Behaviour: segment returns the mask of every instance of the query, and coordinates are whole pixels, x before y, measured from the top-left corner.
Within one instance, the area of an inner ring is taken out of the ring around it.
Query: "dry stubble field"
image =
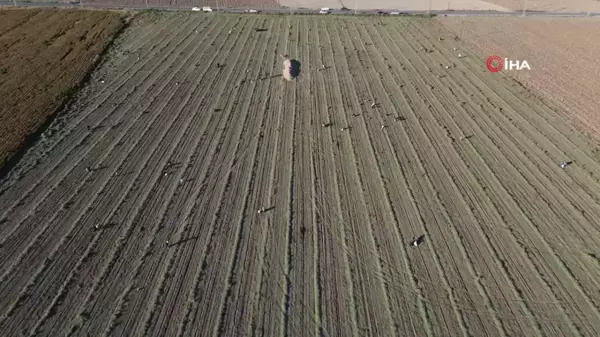
[[[11,10],[0,10],[0,169],[21,148],[28,135],[35,132],[42,126],[71,90],[89,71],[105,48],[122,25],[122,14],[114,12],[107,12],[68,10],[60,11],[50,9],[38,10]]]
[[[163,14],[139,17],[121,37],[91,81],[55,123],[58,133],[36,144],[0,187],[0,331],[3,336],[552,336],[596,336],[600,334],[600,270],[597,253],[600,212],[598,205],[600,167],[585,139],[569,129],[556,112],[504,76],[484,72],[481,58],[456,58],[453,48],[464,49],[450,38],[438,41],[440,33],[430,19],[404,18]],[[281,53],[303,62],[299,82],[281,82]],[[406,245],[414,235],[426,235],[423,245],[417,248]],[[575,163],[563,171],[557,163],[572,159]]]

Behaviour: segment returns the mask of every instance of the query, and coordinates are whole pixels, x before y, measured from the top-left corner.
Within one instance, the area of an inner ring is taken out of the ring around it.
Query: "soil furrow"
[[[315,234],[318,239],[318,279],[320,292],[321,336],[357,336],[357,332],[353,300],[353,287],[348,271],[347,240],[343,222],[339,221],[341,212],[334,156],[334,141],[331,130],[340,126],[335,116],[330,111],[334,105],[339,105],[339,96],[335,96],[330,88],[329,83],[330,75],[325,71],[330,69],[334,63],[333,54],[324,52],[319,47],[309,55],[313,67],[326,66],[319,74],[313,73],[311,80],[311,93],[314,98],[313,108],[316,118],[314,122],[318,129],[319,123],[328,125],[326,129],[321,128],[316,133],[316,145],[324,150],[314,150],[312,159],[315,175],[315,218],[316,229]],[[324,38],[319,37],[319,32],[324,31],[323,21],[319,21],[314,25],[309,26],[311,31],[310,38],[316,46],[321,46],[321,41],[326,42]],[[339,83],[330,83],[334,87],[339,87]]]
[[[25,194],[30,200],[21,198],[15,205],[23,204],[29,206],[16,209],[22,211],[12,215],[11,220],[15,225],[31,219],[40,209],[43,202],[51,199],[56,201],[56,197],[50,197],[51,193],[60,193],[63,198],[72,195],[59,187],[64,184],[66,179],[70,178],[77,163],[75,163],[67,169],[58,165],[65,162],[70,162],[87,158],[85,165],[93,167],[102,162],[99,156],[93,156],[94,153],[107,153],[101,147],[115,145],[110,143],[108,136],[113,129],[111,125],[119,125],[126,123],[131,126],[136,119],[128,119],[125,113],[133,107],[125,108],[116,103],[112,103],[113,112],[122,112],[118,113],[100,114],[103,125],[99,131],[93,132],[81,130],[75,135],[68,133],[64,143],[70,148],[57,147],[52,153],[61,153],[61,155],[51,155],[57,161],[47,162],[51,166],[49,171],[42,173],[34,171],[30,174],[36,177],[35,183]],[[153,88],[147,87],[143,90],[135,91],[139,84],[133,84],[130,93],[122,96],[133,102],[141,98],[129,95],[136,92],[140,95],[146,95],[147,107],[150,107],[157,95]],[[149,75],[159,76],[164,74],[166,64],[153,62],[152,66],[163,67],[162,71],[153,70]],[[47,214],[51,214],[46,209],[41,209]],[[15,197],[7,193],[6,198]],[[20,228],[16,226],[11,230],[15,231]],[[35,220],[39,221],[40,217],[36,215]],[[128,130],[122,127],[117,130]],[[143,115],[141,110],[137,116]],[[55,202],[50,207],[54,208]],[[162,83],[168,83],[165,79]],[[24,237],[21,233],[18,237]],[[57,167],[60,171],[56,172]],[[8,238],[8,232],[5,237]]]
[[[99,247],[94,247],[94,251],[103,251],[107,250],[107,245],[114,245],[114,240],[120,241],[121,245],[114,250],[110,258],[103,256],[86,256],[86,268],[90,268],[90,270],[77,271],[75,275],[84,279],[77,281],[78,287],[65,290],[71,292],[77,292],[69,296],[65,294],[58,295],[62,298],[60,305],[65,307],[67,300],[78,300],[85,294],[85,298],[89,297],[92,289],[97,289],[103,274],[106,270],[104,266],[113,264],[113,259],[119,256],[116,252],[125,244],[122,239],[116,238],[118,231],[112,231],[112,233],[105,233],[95,236],[102,238]],[[133,235],[132,223],[119,218],[123,216],[121,209],[128,209],[134,214],[135,206],[130,206],[129,203],[139,200],[146,200],[135,193],[144,193],[138,190],[140,181],[144,181],[148,178],[143,176],[151,172],[147,167],[145,172],[140,176],[133,180],[130,191],[132,195],[128,195],[117,204],[118,206],[114,212],[106,218],[113,218],[108,223],[109,227],[115,224],[121,224],[123,220],[126,224],[122,226],[125,239]],[[57,322],[66,323],[72,321],[64,319],[64,316],[53,316],[51,322]],[[81,302],[78,307],[74,307],[73,310],[81,311],[86,302]],[[98,277],[91,283],[85,281],[85,279],[94,279],[93,274],[98,272]],[[61,314],[65,315],[69,312],[66,310],[61,310]],[[109,207],[101,207],[106,210]],[[106,259],[103,265],[101,261]],[[135,160],[131,162],[138,164]],[[108,196],[106,200],[111,200]],[[141,203],[137,206],[141,207]],[[160,130],[160,127],[155,130]],[[91,223],[90,227],[94,226]],[[50,324],[57,324],[55,323],[47,323]],[[184,135],[188,132],[186,131]]]
[[[360,150],[360,130],[354,130],[355,126],[347,120],[346,111],[354,112],[363,111],[359,104],[359,99],[355,92],[344,94],[341,88],[352,88],[347,76],[340,76],[340,90],[339,95],[341,99],[342,106],[333,108],[334,113],[341,115],[342,123],[341,127],[348,127],[348,129],[338,131],[342,148],[341,153],[344,158],[348,158],[347,167],[341,164],[340,181],[343,185],[341,198],[342,204],[342,219],[351,223],[353,234],[353,259],[351,263],[358,269],[353,282],[356,286],[357,324],[360,336],[367,332],[373,335],[389,336],[393,335],[392,329],[393,325],[384,284],[377,276],[380,272],[381,268],[377,251],[373,230],[374,225],[369,218],[368,207],[360,172],[361,164],[356,152]],[[332,43],[333,59],[346,60],[346,39],[327,22],[326,31]],[[352,76],[349,68],[349,64],[341,62],[335,68],[337,74]],[[375,320],[374,312],[383,312],[383,321]]]
[[[89,130],[73,131],[88,117],[95,119],[84,123],[96,129],[122,122],[122,117],[116,117],[112,114],[103,114],[97,117],[92,113],[102,106],[106,106],[109,97],[121,97],[119,101],[111,103],[113,108],[119,106],[128,99],[133,100],[140,98],[131,97],[132,91],[130,87],[127,94],[118,92],[128,84],[135,89],[141,84],[131,84],[131,78],[139,72],[141,68],[136,69],[128,68],[121,74],[129,74],[128,78],[121,76],[122,82],[115,88],[109,85],[103,86],[102,93],[107,92],[103,99],[82,97],[82,103],[76,102],[72,107],[77,108],[81,103],[85,106],[90,102],[99,102],[81,112],[77,111],[73,112],[67,110],[66,114],[77,114],[76,124],[67,126],[68,131],[62,132],[61,139],[53,140],[54,144],[48,147],[43,144],[39,145],[44,149],[39,150],[35,148],[30,151],[34,152],[37,150],[42,153],[34,154],[45,158],[37,165],[15,184],[11,185],[12,193],[9,189],[0,193],[0,205],[10,201],[13,204],[2,207],[8,211],[3,214],[4,219],[8,218],[11,210],[18,204],[26,204],[34,209],[49,195],[41,191],[51,192],[66,178],[70,171],[60,167],[61,162],[68,161],[69,156],[75,156],[81,158],[85,157],[86,152],[72,152],[94,149],[87,146],[80,150],[81,145],[86,144],[89,138],[103,139]],[[165,64],[151,61],[149,57],[145,63],[134,63],[134,65],[153,66],[152,70],[147,72],[148,76],[153,75],[158,76],[162,74],[158,69]],[[23,208],[21,215],[11,215],[11,221],[18,223],[25,221],[21,217],[30,216],[31,211]],[[88,87],[93,87],[94,83],[90,83],[82,90],[89,90]],[[16,198],[14,193],[19,193],[24,197]],[[137,92],[142,95],[150,88]],[[123,109],[114,109],[114,112],[127,111]],[[171,39],[165,39],[161,38],[160,41],[174,41]],[[60,169],[64,170],[59,174],[54,171]],[[75,138],[72,132],[76,132],[79,136]],[[143,83],[147,79],[143,78],[139,83]],[[17,167],[17,172],[21,169]],[[23,194],[23,189],[27,190]],[[102,132],[98,133],[103,136]]]

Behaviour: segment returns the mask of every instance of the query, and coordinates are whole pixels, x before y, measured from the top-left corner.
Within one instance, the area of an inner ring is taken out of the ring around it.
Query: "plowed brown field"
[[[490,17],[486,18],[464,17],[440,17],[439,22],[455,34],[475,53],[472,57],[480,57],[483,65],[486,58],[492,55],[498,55],[514,60],[527,60],[532,70],[508,71],[496,75],[504,75],[512,77],[527,86],[532,92],[541,96],[548,102],[559,108],[564,119],[600,142],[600,90],[599,71],[595,60],[600,53],[600,43],[594,38],[600,30],[600,20],[589,18],[564,18],[518,17],[510,18]]]
[[[596,12],[600,11],[600,3],[596,0],[485,0],[488,2],[516,11],[520,11],[524,9],[531,11],[544,11],[567,12]]]
[[[599,196],[600,165],[583,137],[571,131],[559,114],[504,76],[485,72],[478,57],[457,58],[453,49],[465,50],[431,19],[358,17],[198,15],[177,13],[139,22],[122,34],[110,56],[72,106],[53,125],[62,132],[38,143],[0,186],[0,333],[4,336],[582,336],[600,336]],[[302,62],[299,81],[281,80],[282,54]],[[417,235],[424,235],[423,245],[413,248],[407,243]],[[557,163],[575,161],[563,170]]]
[[[120,14],[111,12],[61,10],[45,9],[43,10],[0,10],[0,168],[21,148],[27,136],[40,128],[77,83],[82,79],[118,30],[122,25]]]

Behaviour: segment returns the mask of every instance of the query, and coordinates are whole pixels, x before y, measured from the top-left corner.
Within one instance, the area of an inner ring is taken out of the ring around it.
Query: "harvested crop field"
[[[459,37],[484,63],[486,58],[492,55],[498,55],[514,60],[527,60],[532,70],[508,71],[502,73],[514,78],[561,110],[563,117],[576,127],[585,132],[596,141],[600,141],[600,102],[598,98],[600,94],[600,71],[594,66],[596,57],[600,52],[600,43],[594,37],[600,30],[600,20],[591,18],[491,17],[484,18],[468,17],[442,17],[437,19],[441,24]]]
[[[90,83],[54,124],[60,132],[37,143],[0,187],[0,331],[3,336],[520,336],[596,336],[600,334],[598,242],[600,166],[585,138],[571,131],[556,112],[506,78],[484,71],[480,58],[456,58],[453,48],[464,49],[450,38],[440,40],[433,19],[403,18],[163,14],[139,17],[119,40]],[[302,63],[298,81],[282,80],[283,54]],[[408,246],[413,237],[424,235],[419,247]],[[574,161],[562,170],[558,163]]]
[[[84,77],[97,60],[99,56],[122,25],[122,14],[111,12],[44,9],[44,10],[12,10],[0,10],[0,169],[22,147],[28,136],[43,126],[63,100]]]
[[[275,8],[279,7],[279,0],[84,0],[84,6],[90,5],[94,5],[129,6],[137,6],[141,7],[146,5],[151,7],[174,7],[187,8],[208,6],[214,9],[221,8],[252,8],[256,9],[263,8]],[[69,0],[63,0],[58,2],[68,3],[71,1]],[[36,0],[37,2],[41,2],[43,0]]]

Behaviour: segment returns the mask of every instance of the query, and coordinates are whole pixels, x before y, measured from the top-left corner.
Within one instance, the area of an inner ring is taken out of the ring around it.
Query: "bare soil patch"
[[[98,59],[101,53],[122,25],[121,14],[113,12],[70,10],[37,9],[33,10],[11,10],[0,10],[0,168],[23,146],[27,136],[35,132],[43,125],[65,98],[73,94],[73,89],[82,79]]]
[[[596,12],[600,11],[600,2],[596,0],[518,0],[485,0],[488,2],[516,11],[522,11],[524,8],[530,11],[545,11],[568,12]]]
[[[522,17],[511,18],[489,17],[484,18],[470,17],[441,17],[436,19],[463,40],[475,54],[471,56],[479,58],[483,67],[486,57],[497,55],[514,60],[527,60],[531,67],[531,71],[507,71],[497,75],[512,77],[525,85],[535,93],[557,106],[564,116],[574,125],[596,139],[600,139],[600,99],[600,84],[598,80],[600,73],[595,63],[600,52],[600,43],[596,37],[600,29],[600,21],[593,18],[556,18]]]

